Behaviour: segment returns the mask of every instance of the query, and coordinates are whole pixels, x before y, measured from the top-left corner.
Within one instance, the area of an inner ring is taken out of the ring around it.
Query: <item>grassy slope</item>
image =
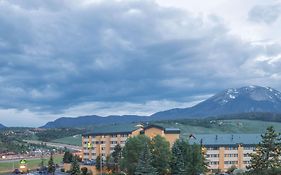
[[[263,133],[266,129],[267,127],[272,125],[279,132],[281,132],[281,123],[275,122],[256,121],[254,120],[221,120],[222,123],[219,121],[213,124],[207,123],[209,124],[199,125],[201,124],[196,125],[192,124],[193,125],[189,125],[188,122],[174,121],[170,121],[169,123],[165,122],[158,122],[158,124],[168,127],[176,127],[181,129],[181,132],[182,136],[186,136],[190,134],[190,133],[199,134],[216,134],[237,133]]]
[[[281,132],[281,123],[277,122],[270,122],[251,120],[219,120],[216,122],[212,124],[208,121],[200,121],[196,123],[191,123],[190,121],[186,120],[181,120],[177,121],[170,121],[158,122],[154,123],[157,124],[161,125],[165,127],[173,127],[180,128],[181,130],[181,136],[185,137],[192,133],[195,134],[215,134],[238,133],[263,133],[267,127],[272,125],[279,132]],[[81,144],[81,135],[74,137],[68,137],[60,139],[54,140],[52,142],[71,144],[80,146]],[[122,125],[119,125],[124,128],[126,124]],[[109,126],[102,126],[105,128],[111,127]]]
[[[78,146],[81,146],[81,142],[82,136],[80,135],[74,135],[76,136],[72,136],[59,139],[53,140],[51,141],[53,142],[67,144]]]
[[[13,170],[13,162],[0,162],[0,174],[6,172],[12,172]],[[30,160],[27,160],[29,170],[30,169],[36,169],[38,168],[41,161],[41,159],[34,159]],[[59,164],[60,163],[62,162],[62,157],[64,156],[60,155],[55,155],[54,158],[54,162]],[[14,168],[18,168],[19,166],[19,161],[15,161],[14,164]],[[44,159],[45,161],[45,165],[47,165],[48,161],[48,159]]]

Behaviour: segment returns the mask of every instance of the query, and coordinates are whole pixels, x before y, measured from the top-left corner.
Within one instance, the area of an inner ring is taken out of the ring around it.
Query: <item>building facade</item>
[[[98,131],[82,135],[82,160],[95,160],[97,156],[101,155],[104,159],[108,156],[113,152],[115,146],[118,144],[122,147],[125,146],[126,140],[130,137],[136,136],[142,134],[143,134],[151,138],[155,137],[157,135],[164,137],[170,144],[171,147],[175,141],[179,138],[180,134],[180,130],[177,128],[166,128],[156,125],[149,125],[145,127],[138,127],[136,126],[124,128],[113,130],[109,127],[108,131],[103,132]],[[110,129],[113,131],[109,131]]]
[[[210,170],[214,172],[219,171],[217,170],[223,171],[227,171],[230,167],[234,166],[240,169],[246,169],[246,167],[250,162],[250,154],[255,152],[255,148],[257,144],[261,141],[261,136],[257,134],[221,134],[217,135],[197,135],[189,139],[191,143],[201,144]]]

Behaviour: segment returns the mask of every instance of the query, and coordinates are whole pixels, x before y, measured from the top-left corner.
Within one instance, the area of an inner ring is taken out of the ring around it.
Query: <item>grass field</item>
[[[0,162],[0,174],[4,173],[11,172],[16,168],[19,168],[19,161],[17,160],[18,161],[10,162]],[[28,168],[32,170],[33,169],[37,169],[39,166],[41,162],[41,159],[30,159],[32,160],[27,160]],[[62,161],[62,157],[64,156],[60,155],[55,155],[54,158],[54,162],[58,164],[60,164]],[[47,158],[44,159],[44,164],[47,165],[49,159]]]
[[[72,136],[59,139],[53,140],[50,142],[60,143],[73,145],[77,146],[81,146],[82,138],[82,136],[80,135],[74,135],[76,136]]]
[[[214,123],[210,123],[210,121],[206,121],[200,120],[196,123],[192,123],[188,120],[178,120],[180,121],[156,122],[154,123],[166,127],[173,127],[180,128],[181,130],[181,137],[185,137],[192,133],[195,134],[211,134],[244,133],[255,133],[253,134],[259,133],[263,133],[269,125],[270,126],[274,126],[275,129],[279,132],[281,132],[281,123],[279,122],[271,122],[252,120],[218,120]],[[76,135],[78,136],[67,137],[51,141],[54,142],[67,144],[78,145],[76,146],[81,146],[81,135]],[[126,124],[120,124],[120,127],[126,127]],[[111,126],[103,126],[104,128],[105,129]],[[101,126],[96,127],[100,129]]]

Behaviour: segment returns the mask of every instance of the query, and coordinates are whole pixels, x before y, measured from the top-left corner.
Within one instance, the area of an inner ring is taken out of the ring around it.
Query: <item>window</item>
[[[225,154],[224,157],[238,157],[238,154]]]
[[[225,147],[225,150],[237,150],[239,148],[235,147]]]
[[[207,154],[206,156],[207,158],[214,157],[219,157],[219,154]]]
[[[233,165],[234,164],[238,164],[238,161],[225,161],[224,164],[229,164]]]
[[[220,148],[218,147],[207,147],[207,150],[218,150]]]
[[[217,161],[212,161],[208,163],[211,165],[218,165],[220,163]]]
[[[255,150],[255,147],[244,147],[244,150]]]

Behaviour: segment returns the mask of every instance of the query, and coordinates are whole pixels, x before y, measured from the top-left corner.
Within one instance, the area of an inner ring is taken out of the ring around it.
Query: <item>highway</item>
[[[67,144],[56,143],[52,142],[46,142],[31,140],[24,140],[24,142],[35,144],[46,144],[47,146],[59,148],[65,148],[76,151],[81,151],[81,147],[80,146],[76,146]]]

